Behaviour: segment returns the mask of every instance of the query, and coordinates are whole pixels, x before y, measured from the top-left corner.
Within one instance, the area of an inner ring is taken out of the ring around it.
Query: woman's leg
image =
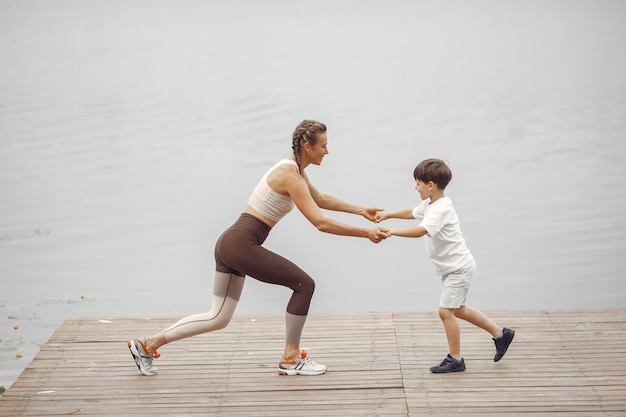
[[[301,336],[307,317],[306,315],[297,315],[286,312],[285,314],[286,336],[284,355],[285,359],[294,359],[300,355],[300,342]]]
[[[150,352],[154,352],[164,344],[196,335],[221,329],[227,326],[233,316],[242,292],[245,278],[231,273],[222,272],[216,271],[215,276],[213,292],[213,305],[211,310],[206,313],[191,315],[180,320],[162,332],[145,339],[146,345]]]
[[[286,339],[284,355],[286,359],[293,359],[300,354],[299,344],[311,301],[315,288],[315,281],[305,272],[292,262],[281,256],[258,245],[249,245],[237,250],[228,250],[227,245],[222,245],[218,255],[229,265],[244,274],[266,283],[288,287],[293,291],[287,306],[285,319],[286,329]]]
[[[286,328],[286,336],[284,356],[287,359],[292,359],[300,355],[300,345],[301,335],[304,327],[315,288],[315,281],[305,272],[295,264],[283,257],[260,246],[252,248],[253,255],[249,258],[258,261],[251,263],[246,262],[244,266],[238,265],[247,275],[266,283],[288,287],[293,291],[286,308],[285,322]]]

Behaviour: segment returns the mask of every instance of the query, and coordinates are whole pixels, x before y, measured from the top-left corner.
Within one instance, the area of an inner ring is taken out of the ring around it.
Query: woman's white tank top
[[[286,164],[291,164],[298,167],[295,161],[288,159],[283,159],[269,169],[261,179],[255,188],[248,202],[249,206],[259,213],[272,221],[277,222],[282,219],[285,215],[293,209],[294,205],[292,198],[289,196],[282,195],[273,190],[268,184],[267,179],[270,173],[280,166]]]

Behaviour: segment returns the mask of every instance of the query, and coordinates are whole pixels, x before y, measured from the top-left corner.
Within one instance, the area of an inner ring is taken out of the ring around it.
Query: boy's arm
[[[411,226],[413,227],[395,228],[390,228],[387,233],[387,236],[396,236],[403,237],[418,238],[423,236],[427,234],[427,232],[425,228],[421,226]]]
[[[379,222],[388,219],[392,218],[403,219],[415,219],[413,216],[413,208],[400,209],[402,210],[393,211],[387,212],[389,211],[378,212],[375,217],[375,222]]]

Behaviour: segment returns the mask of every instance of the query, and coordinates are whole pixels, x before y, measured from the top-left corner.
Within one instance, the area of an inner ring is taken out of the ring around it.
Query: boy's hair
[[[432,159],[427,159],[419,163],[414,170],[414,179],[427,183],[431,181],[435,183],[440,190],[444,190],[452,178],[452,174],[450,169],[443,160],[431,158]]]

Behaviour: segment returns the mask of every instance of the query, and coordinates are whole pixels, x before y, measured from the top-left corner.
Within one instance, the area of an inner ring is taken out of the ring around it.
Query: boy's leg
[[[444,326],[449,347],[449,353],[439,365],[431,367],[430,371],[434,373],[462,372],[466,369],[464,361],[460,354],[460,329],[458,321],[454,314],[454,310],[450,308],[440,307],[439,314]]]
[[[455,309],[439,307],[439,315],[444,327],[449,347],[449,352],[451,356],[457,359],[461,359],[460,338],[460,327],[457,319],[455,315]]]
[[[459,318],[464,320],[490,333],[494,338],[497,337],[502,329],[497,325],[490,319],[481,311],[477,309],[464,306],[462,306],[459,308],[454,310],[454,315]]]
[[[431,372],[437,373],[456,372],[465,371],[465,366],[464,361],[461,356],[460,341],[460,328],[458,320],[454,311],[464,306],[471,281],[476,266],[472,263],[452,273],[441,276],[443,287],[439,304],[439,315],[444,327],[449,347],[449,354],[439,365],[430,368]]]
[[[443,287],[439,303],[439,314],[444,326],[451,356],[458,359],[461,358],[460,339],[460,327],[457,318],[456,311],[463,308],[465,304],[467,295],[475,269],[475,265],[473,263],[453,273],[442,276],[442,281]]]
[[[460,308],[455,310],[454,313],[457,317],[462,319],[478,327],[483,329],[491,334],[496,348],[496,353],[494,357],[494,362],[498,362],[503,357],[514,337],[515,331],[511,329],[500,327],[487,317],[484,313],[479,310],[463,306]]]

